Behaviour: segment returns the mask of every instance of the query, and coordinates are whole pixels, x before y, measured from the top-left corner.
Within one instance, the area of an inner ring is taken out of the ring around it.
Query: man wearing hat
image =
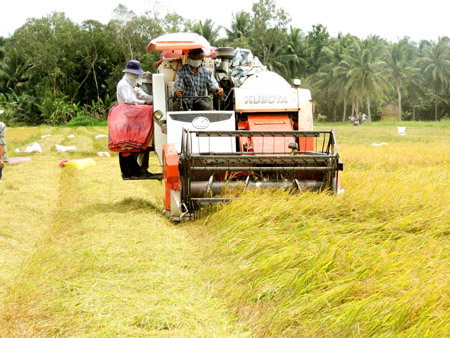
[[[140,62],[137,60],[130,60],[123,71],[124,75],[117,85],[117,99],[118,103],[125,103],[137,105],[146,104],[152,104],[153,100],[152,96],[147,94],[141,89],[137,85],[137,81],[139,76],[144,74],[144,72],[141,68]]]
[[[143,75],[144,73],[138,60],[128,60],[126,67],[123,71],[124,75],[117,85],[117,100],[119,104],[124,103],[135,105],[153,104],[153,97],[137,86],[138,77]],[[122,173],[122,177],[125,179],[134,178],[155,178],[159,179],[161,175],[148,172],[150,148],[147,148],[144,153],[136,154],[132,153],[128,154],[119,153],[119,162]]]
[[[6,127],[4,123],[0,122],[0,181],[1,181],[4,164],[8,159],[6,151]],[[0,114],[3,114],[3,110],[0,110]]]
[[[202,65],[204,54],[202,49],[191,49],[188,53],[188,62],[178,69],[174,86],[175,95],[179,98],[186,96],[190,97],[205,96],[214,91],[219,95],[223,94],[223,89],[219,87],[218,83],[212,75],[211,71]],[[211,107],[208,99],[184,99],[183,106],[181,100],[177,100],[174,104],[174,110],[183,110],[183,108],[191,110],[210,110]]]

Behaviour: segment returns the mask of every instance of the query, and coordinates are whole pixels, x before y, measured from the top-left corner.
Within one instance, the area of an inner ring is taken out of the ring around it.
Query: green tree
[[[307,65],[306,54],[305,38],[303,33],[301,29],[290,26],[290,30],[287,36],[287,42],[285,50],[287,54],[291,56],[287,61],[288,65],[288,76],[291,78],[300,78],[301,76],[305,76],[305,69]]]
[[[41,122],[41,118],[33,113],[33,108],[36,102],[36,97],[29,95],[25,92],[19,93],[14,92],[6,93],[6,105],[7,111],[13,111],[10,117],[11,122],[24,122],[28,124],[35,124]]]
[[[281,52],[286,44],[287,36],[286,30],[287,25],[290,21],[290,18],[283,8],[277,8],[275,2],[272,0],[259,0],[259,2],[253,4],[253,14],[251,17],[251,23],[249,37],[249,43],[252,49],[253,53],[261,59],[262,63],[272,69],[279,68],[280,56]]]
[[[402,119],[402,91],[408,81],[413,81],[413,77],[419,72],[418,68],[414,67],[415,51],[414,47],[410,42],[408,38],[404,38],[397,43],[391,43],[388,45],[387,52],[385,56],[387,75],[388,79],[392,82],[397,94],[397,98],[399,114],[398,119],[400,122]]]
[[[4,56],[4,47],[6,39],[4,37],[0,36],[0,63],[3,60]]]
[[[315,77],[318,81],[315,85],[317,95],[322,96],[324,101],[329,101],[328,95],[333,98],[333,121],[337,120],[336,111],[339,104],[343,103],[342,121],[345,121],[346,116],[347,100],[349,96],[348,87],[348,83],[349,79],[347,75],[349,69],[345,65],[341,64],[346,54],[349,53],[348,49],[355,43],[357,43],[357,39],[350,35],[346,35],[338,34],[337,38],[331,39],[327,46],[324,46],[322,50],[327,63],[322,66]]]
[[[216,45],[221,27],[215,27],[214,28],[215,24],[211,19],[206,19],[204,22],[200,21],[197,22],[193,25],[191,30],[195,33],[196,33],[202,36],[212,45]]]
[[[324,63],[327,61],[323,59],[324,55],[322,52],[323,48],[328,45],[329,38],[329,34],[326,29],[327,28],[320,24],[318,25],[314,25],[312,31],[308,32],[306,39],[306,53],[307,66],[306,68],[307,74],[315,74]]]
[[[48,90],[54,93],[68,91],[73,79],[76,74],[77,64],[75,60],[75,52],[77,49],[77,43],[82,43],[75,40],[79,29],[78,26],[69,19],[62,13],[55,12],[39,19],[28,19],[25,25],[16,30],[14,34],[8,41],[7,50],[14,49],[23,57],[26,59],[28,64],[33,64],[34,66],[30,72],[36,96]]]
[[[190,21],[184,18],[178,14],[176,13],[167,13],[161,23],[161,27],[164,33],[173,33],[185,31],[187,26],[191,26],[192,24]],[[155,35],[151,37],[153,38],[158,37]]]
[[[10,99],[19,103],[15,112],[19,115],[16,120],[30,123],[38,123],[42,122],[41,112],[38,107],[38,103],[47,92],[54,97],[63,97],[72,92],[76,88],[73,84],[76,80],[79,67],[76,54],[79,45],[84,42],[77,40],[79,26],[74,23],[62,13],[55,12],[40,18],[28,19],[24,25],[15,31],[12,37],[7,40],[5,48],[6,53],[17,53],[19,57],[28,70],[25,74],[28,79],[23,91],[19,92],[16,97],[11,96]],[[23,113],[24,106],[28,108],[27,112]]]
[[[85,42],[77,52],[79,56],[81,65],[79,75],[83,74],[83,78],[81,81],[78,79],[79,84],[72,97],[72,103],[74,100],[76,95],[80,89],[86,82],[88,79],[92,78],[95,88],[97,101],[100,100],[100,90],[104,81],[104,77],[108,75],[102,72],[102,70],[107,67],[108,57],[107,52],[113,52],[106,43],[104,25],[97,21],[93,20],[88,20],[83,22],[77,38]],[[87,100],[91,99],[89,94]],[[85,86],[90,89],[92,86]]]
[[[434,116],[435,120],[438,120],[438,106],[441,94],[445,86],[447,86],[450,78],[450,48],[448,39],[440,39],[436,42],[432,42],[429,47],[425,47],[423,51],[424,56],[420,58],[419,63],[422,68],[425,79],[428,80],[432,87],[434,102]]]
[[[244,11],[240,11],[232,14],[232,20],[230,29],[225,28],[227,36],[229,42],[233,42],[233,41],[238,39],[247,38],[249,35],[250,25],[251,23],[250,14]]]
[[[107,88],[112,97],[115,97],[115,90],[117,82],[122,76],[122,71],[126,64],[127,60],[136,59],[140,61],[143,69],[147,71],[155,71],[154,62],[159,59],[159,53],[148,54],[145,49],[151,39],[164,33],[161,22],[156,12],[147,11],[145,15],[137,16],[133,11],[129,11],[125,6],[119,5],[114,11],[114,17],[109,22],[106,28],[107,33],[106,36],[114,52],[109,58],[109,63],[114,66],[107,80]]]
[[[4,92],[19,92],[23,91],[24,87],[30,78],[30,69],[34,66],[26,60],[16,49],[12,49],[8,50],[8,54],[0,65],[0,88]]]
[[[123,59],[137,59],[139,54],[141,54],[142,46],[142,41],[141,37],[139,33],[139,24],[137,15],[133,11],[129,11],[127,7],[121,4],[113,10],[113,20],[110,21],[109,24],[114,26],[114,30],[117,32],[120,43],[119,45],[123,48],[117,52],[121,52],[123,56]]]
[[[381,52],[384,47],[381,40],[377,36],[366,39],[360,43],[354,43],[350,49],[350,53],[343,56],[343,60],[340,63],[340,72],[344,71],[348,79],[346,87],[352,99],[357,113],[359,105],[365,97],[368,116],[368,120],[372,121],[371,110],[371,100],[375,97],[384,93],[387,89],[386,80],[383,76],[382,72],[385,62],[381,60]]]
[[[319,102],[318,107],[317,105],[319,111],[319,106],[322,113],[325,107],[332,107],[332,120],[336,122],[337,116],[337,107],[339,100],[339,92],[338,87],[333,74],[333,71],[329,71],[329,66],[331,65],[322,66],[319,72],[309,77],[313,80],[313,97],[315,102]],[[328,113],[324,115],[328,115]]]

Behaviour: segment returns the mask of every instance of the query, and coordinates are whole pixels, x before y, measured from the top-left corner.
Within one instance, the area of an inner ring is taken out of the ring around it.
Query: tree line
[[[423,40],[417,43],[406,37],[396,42],[390,42],[376,35],[362,39],[350,34],[332,37],[320,23],[307,32],[293,26],[290,17],[283,8],[277,7],[273,0],[260,0],[253,4],[251,12],[241,11],[234,13],[229,27],[217,26],[210,18],[203,21],[185,19],[176,12],[161,14],[156,7],[139,16],[120,4],[114,11],[111,19],[106,25],[91,19],[77,25],[63,13],[55,12],[40,18],[31,18],[8,38],[0,38],[0,108],[5,112],[2,119],[9,123],[38,124],[44,123],[63,124],[74,118],[104,119],[115,100],[115,88],[128,59],[139,59],[145,70],[156,72],[154,64],[160,57],[158,52],[147,54],[145,48],[151,39],[165,33],[182,31],[195,32],[203,36],[214,46],[226,46],[248,48],[271,70],[275,71],[291,82],[299,77],[305,87],[311,88],[318,118],[331,121],[343,121],[359,112],[367,114],[369,120],[379,120],[383,110],[389,103],[396,105],[396,119],[435,120],[450,116],[450,38],[442,37],[435,41]]]

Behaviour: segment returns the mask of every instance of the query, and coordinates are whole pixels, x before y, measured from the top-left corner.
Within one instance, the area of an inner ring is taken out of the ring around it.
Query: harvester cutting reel
[[[228,202],[236,198],[222,197],[223,190],[242,190],[253,188],[291,189],[301,191],[311,190],[338,193],[340,186],[338,172],[344,169],[339,157],[333,131],[248,131],[244,130],[234,131],[191,131],[184,129],[182,135],[181,152],[177,154],[174,145],[166,144],[163,149],[164,165],[165,200],[165,213],[174,221],[191,216],[203,206]],[[228,142],[230,151],[226,152],[214,152],[212,144]],[[252,140],[252,152],[240,146],[244,140]],[[288,151],[267,151],[273,146],[273,150],[282,148]],[[257,152],[256,149],[264,149],[264,152]],[[279,147],[281,141],[285,146]]]

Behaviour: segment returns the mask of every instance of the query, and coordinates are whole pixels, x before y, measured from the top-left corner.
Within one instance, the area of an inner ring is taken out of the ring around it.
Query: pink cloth
[[[31,161],[32,159],[29,157],[11,157],[13,158],[9,158],[8,161],[9,165],[15,165],[19,164],[23,162]]]
[[[59,167],[63,168],[64,167],[64,163],[69,162],[67,161],[71,161],[67,159],[64,160],[63,160],[58,164],[58,168]]]
[[[117,152],[140,152],[147,149],[149,143],[153,136],[153,106],[149,105],[131,105],[124,103],[120,103],[112,108],[109,114],[108,119],[109,139],[108,144],[109,150]]]

